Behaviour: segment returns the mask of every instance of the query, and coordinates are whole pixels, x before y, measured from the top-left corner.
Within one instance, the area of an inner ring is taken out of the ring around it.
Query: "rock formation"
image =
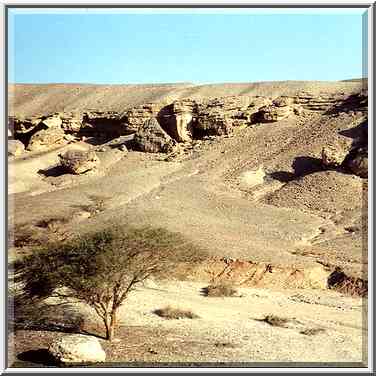
[[[192,140],[193,134],[194,121],[195,121],[194,117],[196,110],[196,103],[190,99],[172,102],[172,104],[163,108],[160,112],[158,116],[160,122],[163,127],[172,138],[179,142],[188,142]]]
[[[136,149],[140,151],[152,153],[156,153],[160,152],[165,153],[169,153],[173,151],[177,142],[174,140],[164,131],[155,118],[151,118],[146,120],[142,127],[136,133],[133,141]]]
[[[347,150],[342,146],[337,143],[336,145],[330,145],[323,147],[322,152],[322,162],[324,166],[329,167],[333,167],[335,168],[341,166],[345,159],[348,153],[348,150]]]
[[[58,113],[32,116],[27,118],[15,116],[9,118],[9,136],[21,141],[25,146],[27,150],[42,150],[70,140],[69,137],[99,137],[105,142],[115,138],[133,134],[137,134],[134,145],[140,150],[154,152],[171,150],[172,140],[184,143],[210,136],[219,136],[231,134],[236,127],[243,127],[258,123],[278,122],[294,114],[298,116],[304,115],[304,111],[350,111],[349,108],[358,111],[367,108],[367,97],[363,93],[349,96],[341,93],[316,95],[303,92],[293,96],[282,95],[274,99],[270,97],[245,95],[210,98],[183,98],[166,105],[166,101],[135,106],[122,112],[90,110],[85,110],[80,112]],[[330,167],[340,166],[343,161],[343,153],[328,146],[323,151],[323,164]],[[151,122],[145,129],[146,121],[153,118],[158,120],[158,127],[150,127]]]
[[[350,154],[348,160],[346,164],[349,170],[356,175],[362,178],[367,178],[368,176],[368,148],[359,148],[354,152]]]
[[[255,117],[255,120],[262,123],[265,122],[274,122],[279,121],[291,115],[294,111],[292,107],[288,105],[282,106],[273,105],[269,105],[260,108]]]
[[[27,150],[32,151],[37,151],[46,149],[54,146],[57,144],[64,142],[65,138],[64,139],[65,133],[63,129],[58,127],[43,129],[33,134],[30,139],[28,143]]]
[[[161,105],[154,103],[150,103],[135,107],[125,112],[125,114],[120,118],[125,125],[126,131],[130,133],[136,132],[144,125],[145,121],[153,117],[157,117],[158,113],[161,109]]]
[[[80,128],[80,133],[91,136],[97,136],[109,138],[117,137],[126,134],[126,126],[122,120],[119,113],[112,111],[88,111],[83,113],[82,124]]]
[[[91,170],[97,167],[101,163],[94,151],[86,151],[78,149],[73,149],[73,148],[63,153],[58,155],[61,167],[73,174],[81,174]]]
[[[60,363],[66,364],[83,363],[91,363],[104,362],[106,359],[106,355],[100,344],[99,340],[91,336],[76,334],[70,334],[53,340],[48,349],[51,355]]]

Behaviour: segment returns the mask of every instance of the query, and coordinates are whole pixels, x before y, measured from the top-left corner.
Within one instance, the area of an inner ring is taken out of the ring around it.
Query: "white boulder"
[[[68,335],[55,339],[49,346],[48,350],[51,354],[58,362],[66,364],[69,363],[93,363],[104,362],[106,359],[106,355],[100,344],[99,339],[79,334],[71,334],[73,335]]]

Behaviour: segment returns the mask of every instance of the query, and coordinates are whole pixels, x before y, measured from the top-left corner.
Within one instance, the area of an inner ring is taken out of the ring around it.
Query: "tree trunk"
[[[113,332],[111,334],[111,324],[110,315],[107,314],[104,318],[104,323],[106,331],[106,339],[111,341],[112,340],[112,336]]]
[[[115,328],[117,324],[117,309],[113,309],[111,313],[111,319],[109,327],[109,334],[108,338],[110,341],[114,338],[114,334]]]

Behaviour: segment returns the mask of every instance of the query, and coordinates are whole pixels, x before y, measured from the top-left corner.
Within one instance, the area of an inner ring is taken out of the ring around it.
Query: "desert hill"
[[[265,96],[294,95],[301,91],[308,91],[314,94],[325,92],[333,93],[342,92],[349,94],[358,92],[362,89],[363,81],[358,79],[353,81],[335,81],[331,82],[293,81],[246,83],[234,83],[198,85],[188,84],[117,85],[69,84],[10,84],[8,90],[10,115],[17,114],[27,116],[64,111],[65,112],[90,109],[99,109],[105,111],[111,110],[120,112],[132,107],[146,103],[162,101],[171,102],[176,99],[187,98],[200,98],[247,95],[261,95]]]

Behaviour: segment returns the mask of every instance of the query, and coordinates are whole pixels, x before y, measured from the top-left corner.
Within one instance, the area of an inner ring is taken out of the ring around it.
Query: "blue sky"
[[[182,82],[206,83],[213,82],[245,82],[283,80],[337,80],[362,77],[362,10],[325,13],[302,11],[296,13],[284,11],[279,14],[258,11],[205,13],[198,10],[173,13],[161,10],[157,12],[125,13],[118,11],[96,11],[69,13],[10,10],[8,27],[9,49],[9,82],[26,83],[105,83],[112,84]]]

